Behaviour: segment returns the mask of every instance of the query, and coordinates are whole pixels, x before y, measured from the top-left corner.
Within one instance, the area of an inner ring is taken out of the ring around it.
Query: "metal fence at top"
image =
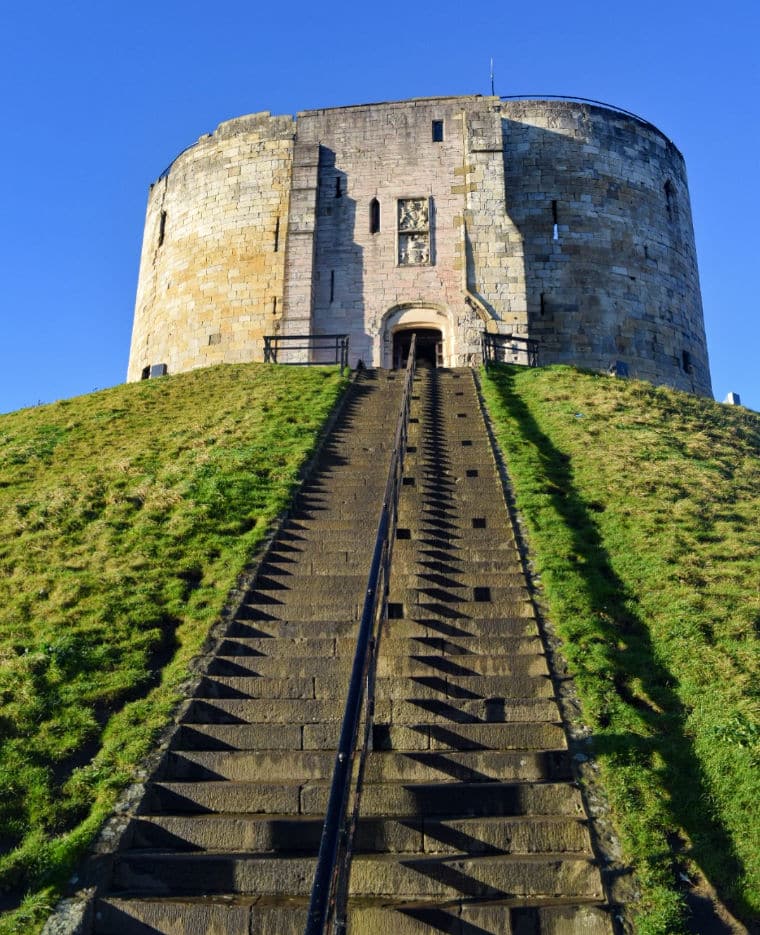
[[[338,364],[342,371],[348,367],[349,334],[304,334],[300,335],[265,335],[264,340],[264,362],[299,366]]]
[[[486,369],[494,363],[508,363],[531,367],[538,367],[538,341],[519,334],[502,334],[483,332],[482,337],[482,350],[483,362]]]
[[[415,371],[416,339],[414,335],[408,356],[402,402],[396,429],[390,467],[380,516],[343,718],[311,897],[305,935],[343,935],[346,929],[347,904],[354,833],[358,821],[365,764],[370,745],[374,713],[374,695],[377,652],[383,623],[387,616],[388,581],[397,521],[398,496],[402,481],[412,390]]]

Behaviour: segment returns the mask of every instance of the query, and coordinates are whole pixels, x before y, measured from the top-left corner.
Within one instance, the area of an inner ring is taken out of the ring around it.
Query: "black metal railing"
[[[538,341],[519,334],[502,334],[482,332],[482,348],[483,362],[486,369],[494,363],[510,363],[532,367],[538,367]]]
[[[396,429],[390,467],[380,516],[343,718],[311,896],[305,935],[342,935],[345,931],[353,839],[358,819],[363,778],[367,755],[370,749],[374,709],[374,690],[377,655],[383,623],[387,616],[388,581],[397,520],[398,497],[402,479],[415,365],[416,337],[414,335],[408,357],[402,401]],[[361,746],[357,744],[362,725]]]
[[[268,335],[264,337],[264,362],[269,363],[278,363],[298,366],[339,364],[342,373],[348,366],[349,334],[303,334],[301,335]]]

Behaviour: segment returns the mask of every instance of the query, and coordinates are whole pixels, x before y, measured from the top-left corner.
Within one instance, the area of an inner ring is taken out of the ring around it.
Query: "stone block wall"
[[[237,362],[263,358],[263,335],[278,330],[282,318],[288,211],[291,184],[294,125],[291,117],[272,117],[266,112],[228,121],[179,156],[165,175],[150,188],[138,286],[128,379],[139,380],[149,366],[164,363],[171,373],[222,362]]]
[[[621,360],[630,375],[706,395],[712,394],[685,164],[679,151],[656,128],[619,112],[586,104],[557,101],[503,102],[502,107],[507,210],[522,238],[525,267],[525,292],[530,334],[539,340],[541,362],[563,362],[603,370]]]
[[[459,365],[478,360],[482,330],[536,338],[541,363],[566,362],[602,371],[622,364],[630,375],[708,395],[711,389],[684,159],[672,143],[647,122],[607,107],[566,101],[503,101],[494,97],[468,96],[424,99],[302,112],[294,119],[258,114],[227,122],[178,157],[167,174],[151,187],[146,224],[128,379],[139,379],[147,366],[164,362],[170,372],[217,362],[263,359],[263,334],[349,333],[352,363],[393,366],[393,332],[415,326],[441,329],[444,364]]]

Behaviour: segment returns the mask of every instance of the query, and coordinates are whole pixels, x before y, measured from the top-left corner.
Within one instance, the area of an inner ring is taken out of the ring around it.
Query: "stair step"
[[[475,935],[479,932],[503,935],[522,935],[539,932],[543,935],[612,935],[613,929],[609,914],[599,907],[581,902],[575,905],[526,905],[531,899],[481,903],[384,900],[381,906],[349,907],[348,930],[351,935],[426,935],[436,931],[459,935]],[[286,904],[257,897],[250,899],[242,897],[232,902],[207,898],[126,900],[113,897],[96,902],[94,935],[258,935],[303,935],[307,912],[307,899],[290,899]]]
[[[443,699],[474,700],[496,696],[503,698],[515,697],[524,698],[553,696],[553,686],[550,678],[545,675],[526,676],[518,674],[514,676],[489,675],[481,676],[417,676],[409,678],[399,677],[379,677],[376,681],[376,694],[379,699]],[[317,697],[327,697],[322,693],[329,690],[329,686],[317,685]],[[297,697],[291,695],[282,697]]]
[[[385,851],[397,854],[493,854],[584,853],[590,846],[588,831],[584,823],[573,818],[540,816],[535,818],[472,818],[445,820],[419,819],[360,819],[355,836],[355,853],[377,853]],[[142,850],[215,851],[254,853],[299,852],[317,854],[323,826],[322,818],[297,816],[243,815],[200,815],[148,816],[134,819],[126,830],[130,853]]]
[[[404,818],[422,816],[511,816],[537,814],[582,817],[583,809],[578,790],[566,783],[439,782],[435,783],[372,783],[364,789],[362,797],[362,816],[368,817]],[[195,782],[151,782],[148,786],[141,814],[169,813],[173,814],[216,813],[303,815],[324,815],[329,792],[329,783],[315,780],[306,782],[241,782],[219,781]]]
[[[474,656],[493,654],[501,656],[509,656],[539,654],[543,654],[543,644],[539,636],[494,637],[487,639],[476,637],[464,637],[449,639],[434,636],[398,637],[388,635],[382,637],[380,647],[381,656],[385,657],[408,656],[416,656],[422,654],[437,654],[452,658],[465,664]]]
[[[436,698],[394,699],[377,699],[375,709],[375,724],[391,724],[396,727],[425,723],[438,730],[447,729],[457,732],[464,727],[472,728],[489,727],[534,719],[540,721],[556,721],[558,717],[557,703],[552,696],[540,698],[510,697],[493,696],[471,700]]]
[[[457,680],[463,676],[524,676],[549,675],[545,658],[541,655],[461,655],[457,656],[421,653],[404,656],[390,656],[385,654],[383,645],[377,668],[378,677],[394,675],[412,678],[420,676],[437,676]]]
[[[492,750],[458,751],[443,751],[377,752],[369,755],[365,782],[487,782],[496,780],[541,781],[571,778],[568,759],[562,748],[543,750],[496,751]],[[335,764],[335,753],[331,751],[295,749],[290,751],[204,750],[172,750],[167,755],[159,777],[164,781],[254,781],[258,779],[290,781],[296,776],[301,781],[330,780]],[[561,730],[551,725],[544,725],[545,734],[564,740]]]
[[[530,857],[494,856],[470,858],[454,856],[416,856],[399,860],[392,855],[356,855],[352,865],[349,893],[354,896],[457,899],[465,891],[470,898],[490,899],[520,896],[552,898],[574,896],[597,900],[603,896],[598,868],[587,859],[565,855]],[[192,854],[165,852],[142,856],[126,853],[117,861],[114,873],[114,891],[163,895],[169,891],[180,894],[236,892],[264,896],[308,896],[317,859],[304,857],[252,856],[236,854]]]
[[[340,722],[343,714],[343,705],[336,699],[269,699],[264,703],[260,700],[236,698],[221,698],[217,699],[191,699],[182,713],[182,722],[189,725],[202,724],[221,724],[278,725],[290,723],[300,725],[330,721]]]

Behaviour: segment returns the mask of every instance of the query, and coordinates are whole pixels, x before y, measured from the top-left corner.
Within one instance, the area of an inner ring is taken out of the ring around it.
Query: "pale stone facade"
[[[264,334],[349,333],[352,363],[391,367],[399,358],[395,338],[412,327],[436,330],[440,363],[457,366],[479,360],[483,329],[538,339],[540,363],[567,362],[603,371],[619,362],[634,376],[708,395],[711,389],[684,160],[674,145],[649,123],[611,108],[572,101],[503,101],[497,98],[471,96],[425,99],[303,112],[294,119],[260,114],[229,121],[180,155],[150,192],[128,379],[139,379],[150,366],[163,362],[170,373],[221,361],[262,360]]]

